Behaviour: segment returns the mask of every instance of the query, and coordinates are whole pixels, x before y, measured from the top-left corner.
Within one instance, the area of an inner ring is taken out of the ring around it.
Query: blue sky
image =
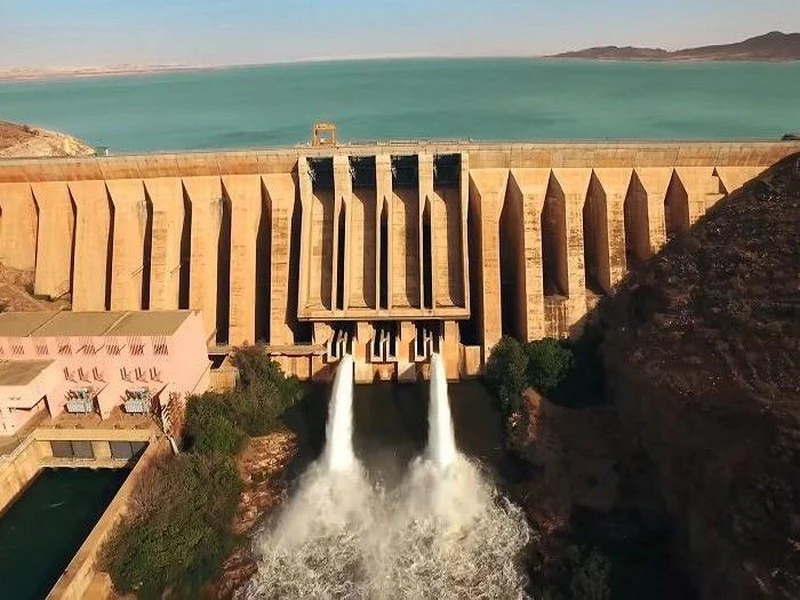
[[[731,41],[773,30],[800,31],[800,0],[310,0],[0,0],[0,69],[87,66],[177,64],[209,66],[329,58],[389,56],[454,56],[535,55],[597,45],[651,45],[671,48]]]

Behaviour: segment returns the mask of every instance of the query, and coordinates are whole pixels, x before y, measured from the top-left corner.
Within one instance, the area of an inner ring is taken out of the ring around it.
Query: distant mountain
[[[674,51],[657,48],[622,47],[614,46],[596,47],[554,55],[548,58],[574,58],[600,60],[644,60],[663,61],[696,60],[719,61],[723,60],[738,61],[783,61],[800,60],[800,33],[787,34],[775,31],[739,42],[729,44],[705,46]]]

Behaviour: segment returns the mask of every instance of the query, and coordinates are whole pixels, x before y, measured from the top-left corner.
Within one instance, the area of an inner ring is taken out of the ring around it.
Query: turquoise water
[[[122,470],[60,469],[45,469],[0,518],[0,597],[16,600],[38,600],[44,598],[58,579],[122,484],[128,472]]]
[[[337,62],[231,68],[226,70],[0,83],[0,118],[66,131],[94,145],[109,146],[112,152],[156,150],[189,150],[295,144],[309,140],[312,122],[327,119],[336,123],[344,140],[455,138],[526,140],[601,139],[695,139],[778,138],[787,132],[800,130],[800,63],[659,63],[548,61],[529,59],[465,59]]]

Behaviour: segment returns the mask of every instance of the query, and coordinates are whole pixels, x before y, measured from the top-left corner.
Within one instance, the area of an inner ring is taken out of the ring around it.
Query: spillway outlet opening
[[[441,343],[443,327],[441,321],[427,321],[415,323],[415,330],[414,357],[415,362],[424,362],[428,361],[433,353],[440,353],[442,344]]]
[[[434,156],[433,167],[433,179],[435,188],[446,187],[456,187],[460,185],[461,177],[461,154],[444,154]]]
[[[414,187],[418,187],[419,177],[419,161],[417,155],[407,155],[403,156],[392,156],[391,160],[392,182],[393,188]]]
[[[355,328],[356,324],[353,322],[341,322],[332,325],[333,333],[328,343],[328,354],[331,361],[341,360],[345,355],[353,354],[353,349],[355,334]]]
[[[351,156],[349,159],[349,167],[353,188],[376,188],[376,160],[374,156]]]
[[[395,322],[382,322],[374,324],[375,334],[370,347],[370,362],[375,363],[384,363],[397,362],[398,358],[399,325]]]
[[[333,158],[325,157],[319,158],[307,158],[308,172],[312,182],[312,190],[330,190],[334,188],[334,173]]]

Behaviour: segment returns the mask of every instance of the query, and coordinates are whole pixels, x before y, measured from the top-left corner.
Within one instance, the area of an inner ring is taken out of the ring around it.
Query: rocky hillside
[[[0,120],[0,158],[54,157],[63,156],[84,156],[94,154],[94,149],[81,141],[68,135],[52,131],[6,122]]]
[[[657,490],[678,532],[677,550],[692,574],[702,598],[800,598],[800,154],[780,163],[715,208],[688,234],[675,240],[643,270],[633,275],[599,312],[605,334],[604,351],[609,384],[625,430],[648,458]]]

